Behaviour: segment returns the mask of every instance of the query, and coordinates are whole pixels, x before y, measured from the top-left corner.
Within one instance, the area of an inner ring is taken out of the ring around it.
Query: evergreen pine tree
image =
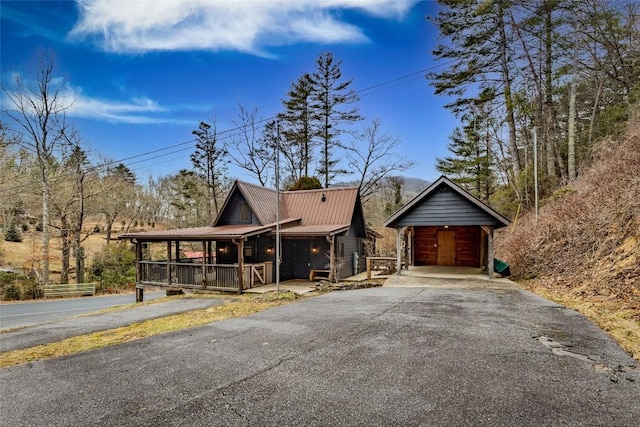
[[[22,242],[22,237],[20,232],[18,228],[15,223],[11,222],[7,227],[4,234],[4,240],[10,242]]]
[[[309,75],[306,73],[295,82],[291,86],[283,103],[285,110],[279,117],[283,141],[280,149],[289,151],[284,155],[293,159],[295,172],[290,174],[298,179],[309,176],[309,167],[313,158],[313,151],[316,144],[318,114],[312,104],[313,87]]]
[[[333,53],[327,52],[321,54],[316,61],[316,69],[309,77],[313,90],[313,107],[317,112],[319,119],[320,156],[319,172],[324,180],[323,184],[325,188],[329,186],[333,177],[348,172],[339,168],[339,160],[336,156],[335,149],[344,147],[338,137],[345,132],[344,126],[352,124],[362,119],[355,104],[359,99],[355,92],[349,88],[353,79],[342,80],[341,61],[334,61]]]
[[[466,190],[482,200],[487,201],[492,192],[494,179],[488,142],[482,138],[476,127],[475,120],[462,127],[456,128],[450,138],[451,142],[447,146],[452,155],[444,158],[436,158],[436,169],[447,176]]]

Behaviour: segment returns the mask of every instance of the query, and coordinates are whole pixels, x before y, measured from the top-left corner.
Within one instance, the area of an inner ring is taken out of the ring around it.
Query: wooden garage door
[[[414,232],[414,258],[415,256],[414,265],[436,265],[437,261],[437,227],[415,227]]]
[[[464,227],[460,226],[452,226],[445,229],[444,227],[414,227],[414,265],[448,265],[480,267],[480,228],[475,226]],[[450,247],[452,236],[455,244],[453,249]],[[454,259],[451,260],[452,255]]]

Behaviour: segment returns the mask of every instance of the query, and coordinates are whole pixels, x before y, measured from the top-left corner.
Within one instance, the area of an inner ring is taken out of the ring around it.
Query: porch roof
[[[214,227],[210,226],[163,230],[156,230],[144,232],[123,234],[118,237],[121,239],[134,239],[142,241],[159,241],[174,240],[189,241],[212,240],[227,240],[244,238],[276,231],[276,222],[265,225],[226,225]],[[332,224],[300,225],[300,218],[288,218],[280,221],[281,227],[280,232],[282,236],[291,237],[329,236],[349,231],[350,224]]]
[[[329,236],[345,232],[349,230],[351,224],[334,225],[336,224],[326,224],[324,225],[300,225],[291,227],[283,228],[280,231],[281,235],[287,237],[301,237],[324,236]]]
[[[157,230],[145,232],[124,234],[118,237],[121,239],[135,239],[145,241],[154,241],[177,240],[187,241],[192,240],[226,240],[249,237],[255,235],[262,234],[271,231],[272,225],[225,225],[214,227],[210,226],[163,230]]]

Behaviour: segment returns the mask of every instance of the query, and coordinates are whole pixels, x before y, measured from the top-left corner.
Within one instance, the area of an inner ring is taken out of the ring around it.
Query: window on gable
[[[251,211],[247,203],[243,203],[241,204],[240,205],[240,220],[243,221],[251,221]]]

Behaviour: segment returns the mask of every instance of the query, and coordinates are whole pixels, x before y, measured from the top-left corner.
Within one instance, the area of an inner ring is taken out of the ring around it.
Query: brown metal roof
[[[119,236],[120,239],[166,240],[191,240],[214,239],[231,239],[247,237],[253,235],[265,233],[271,230],[271,226],[251,225],[225,225],[216,227],[197,227],[176,229],[164,230],[158,230],[136,233],[129,233]]]
[[[335,188],[301,191],[291,191],[283,193],[283,199],[289,217],[296,218],[301,218],[301,225],[332,225],[341,226],[350,224],[353,217],[358,195],[358,187],[348,187],[346,188]]]
[[[350,227],[350,224],[334,225],[336,224],[329,224],[327,225],[304,225],[282,228],[280,232],[282,236],[292,237],[297,236],[328,236],[348,231]]]
[[[267,224],[276,222],[277,197],[277,193],[275,190],[240,181],[236,181],[236,185],[243,195],[249,206],[261,224]],[[283,206],[281,204],[281,218],[284,218],[288,216],[284,212]]]
[[[280,215],[281,231],[283,235],[296,236],[319,235],[330,235],[349,230],[358,199],[358,187],[353,187],[281,192]],[[236,181],[220,212],[225,210],[234,191],[238,189],[262,225],[226,225],[211,227],[201,227],[167,230],[158,230],[140,233],[130,233],[120,236],[120,238],[151,240],[172,240],[231,239],[269,232],[275,230],[277,202],[277,191],[240,181]]]

